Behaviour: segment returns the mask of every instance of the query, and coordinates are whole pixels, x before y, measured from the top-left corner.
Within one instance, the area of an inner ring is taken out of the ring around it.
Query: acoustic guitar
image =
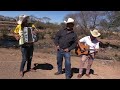
[[[99,52],[94,49],[89,49],[89,46],[83,43],[81,43],[76,45],[78,46],[75,48],[75,52],[78,56],[83,54],[86,55],[90,54],[90,50],[94,51],[94,53],[95,53]],[[100,49],[98,50],[105,53],[106,53],[104,49],[102,48]],[[83,51],[81,49],[82,47]]]
[[[82,54],[86,54],[85,55],[89,54],[89,46],[84,44],[85,43],[79,43],[81,44],[77,44],[77,46],[75,50],[75,52],[78,56]],[[82,47],[83,50],[81,50]]]

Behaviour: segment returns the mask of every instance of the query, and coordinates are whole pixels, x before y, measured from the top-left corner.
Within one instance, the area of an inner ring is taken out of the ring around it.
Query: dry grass
[[[117,39],[112,40],[106,39],[100,39],[98,40],[104,43],[109,43],[113,45],[120,45],[120,40],[115,40]]]

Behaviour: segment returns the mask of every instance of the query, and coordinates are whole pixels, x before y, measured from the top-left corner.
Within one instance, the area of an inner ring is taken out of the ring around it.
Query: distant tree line
[[[66,15],[64,19],[66,20],[68,17],[74,18],[75,20],[76,26],[75,28],[78,33],[78,35],[83,34],[87,35],[89,34],[88,31],[89,33],[88,29],[89,30],[96,28],[100,30],[102,34],[103,32],[104,36],[106,33],[107,38],[110,34],[111,35],[112,32],[120,32],[120,11],[80,11],[75,13],[71,13],[67,15]]]
[[[101,38],[106,38],[112,36],[110,37],[116,36],[117,38],[120,37],[118,33],[119,31],[120,33],[120,11],[79,11],[77,12],[68,14],[63,18],[63,22],[65,20],[67,20],[68,17],[70,17],[74,19],[75,19],[75,26],[74,28],[78,35],[89,35],[89,30],[96,28],[100,30],[101,34],[102,32]],[[42,29],[46,31],[44,33],[40,33],[41,40],[42,39],[43,39],[45,34],[49,34],[51,38],[54,38],[55,34],[58,30],[63,28],[65,27],[65,23],[61,22],[63,23],[57,24],[59,23],[51,23],[51,18],[47,17],[43,17],[39,18],[33,15],[30,15],[31,22],[35,24],[35,25],[38,29]],[[18,17],[9,17],[0,15],[0,32],[2,32],[3,30],[4,35],[6,31],[4,30],[8,30],[7,31],[11,29],[11,30],[15,30],[14,29],[17,23],[16,22],[18,19]],[[114,32],[116,33],[113,33]]]

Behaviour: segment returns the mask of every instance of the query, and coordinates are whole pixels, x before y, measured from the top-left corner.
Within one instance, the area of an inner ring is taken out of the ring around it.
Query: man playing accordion
[[[35,36],[38,32],[38,31],[35,26],[31,23],[29,22],[30,20],[29,16],[25,15],[21,15],[20,17],[19,15],[19,20],[17,22],[18,24],[15,29],[14,32],[16,40],[20,41],[19,42],[19,44],[21,48],[22,56],[22,60],[20,68],[20,74],[23,78],[24,72],[24,67],[26,63],[27,60],[27,71],[36,71],[33,69],[31,69],[31,63],[33,55],[34,47],[34,42],[36,42],[36,38],[35,37],[37,36]]]

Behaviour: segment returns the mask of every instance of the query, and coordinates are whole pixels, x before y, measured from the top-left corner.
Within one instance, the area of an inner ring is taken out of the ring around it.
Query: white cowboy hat
[[[65,21],[63,22],[67,24],[68,23],[74,23],[74,19],[70,18],[69,17],[67,21]]]
[[[97,37],[101,35],[98,31],[99,30],[93,29],[95,30],[90,30],[90,32],[93,37]]]
[[[22,24],[23,21],[29,17],[30,16],[24,15],[20,15],[17,22],[18,24]]]

